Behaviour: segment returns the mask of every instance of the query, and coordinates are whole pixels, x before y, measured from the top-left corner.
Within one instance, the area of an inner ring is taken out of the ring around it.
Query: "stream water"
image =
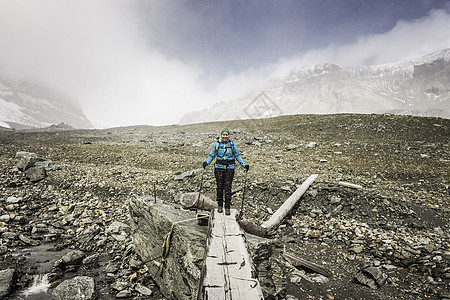
[[[47,293],[48,289],[49,289],[50,285],[48,281],[48,274],[44,274],[40,275],[34,275],[34,279],[33,284],[29,287],[22,291],[17,295],[17,299],[37,300],[40,299],[47,299],[50,297]]]
[[[50,286],[48,280],[48,275],[55,261],[60,258],[70,250],[66,249],[59,251],[47,251],[54,246],[51,244],[44,244],[37,246],[18,250],[12,254],[25,257],[26,259],[25,263],[29,269],[36,270],[33,276],[33,283],[28,287],[24,289],[16,291],[9,296],[10,299],[29,300],[49,299],[49,295],[47,292]]]

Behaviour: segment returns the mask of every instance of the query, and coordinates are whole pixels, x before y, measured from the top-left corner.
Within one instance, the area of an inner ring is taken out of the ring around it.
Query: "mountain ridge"
[[[93,126],[83,113],[81,108],[70,101],[63,96],[54,91],[26,80],[19,80],[4,78],[0,78],[0,127],[21,129],[38,128],[44,128],[55,124],[66,123],[75,128],[93,128]]]
[[[186,114],[180,119],[180,124],[184,124],[224,120],[260,118],[294,114],[311,113],[323,114],[336,113],[389,113],[450,118],[450,48],[406,61],[380,65],[343,68],[335,64],[326,63],[295,68],[282,81],[278,86],[266,88],[259,93],[255,92],[253,96],[219,103],[206,109]],[[263,101],[266,105],[265,109],[260,105]],[[253,109],[252,105],[258,105],[257,109]],[[260,101],[260,96],[266,99]]]

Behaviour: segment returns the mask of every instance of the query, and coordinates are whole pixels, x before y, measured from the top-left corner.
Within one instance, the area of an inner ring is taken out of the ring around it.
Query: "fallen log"
[[[218,207],[217,202],[204,195],[201,194],[199,198],[199,192],[191,192],[189,193],[185,193],[181,195],[180,201],[183,207],[186,208],[196,208],[209,211],[216,209]]]
[[[276,230],[286,216],[292,209],[309,187],[315,180],[318,176],[318,174],[313,174],[290,196],[279,208],[271,217],[271,218],[263,223],[261,227],[268,229],[268,231],[272,231]]]
[[[184,208],[196,208],[210,211],[217,208],[217,203],[208,197],[204,195],[200,195],[200,199],[198,202],[198,192],[192,192],[190,193],[186,193],[181,195],[180,202]],[[265,237],[269,235],[269,230],[268,230],[245,218],[237,218],[238,222],[245,232],[261,237]]]
[[[283,255],[287,260],[291,262],[291,264],[297,267],[299,266],[308,268],[309,269],[324,276],[329,277],[331,276],[331,273],[327,270],[320,266],[314,263],[304,259],[297,257],[290,253],[284,251]]]
[[[236,216],[237,221],[244,231],[251,234],[261,237],[266,237],[270,235],[271,233],[268,229],[264,228],[250,220],[247,219],[243,217],[239,218],[239,215]]]

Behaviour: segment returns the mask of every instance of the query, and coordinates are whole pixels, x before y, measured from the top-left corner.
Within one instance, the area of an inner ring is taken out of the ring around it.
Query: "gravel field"
[[[336,115],[298,115],[256,120],[245,120],[164,127],[138,126],[93,130],[58,130],[58,126],[43,130],[14,131],[0,129],[0,281],[10,287],[1,295],[8,299],[25,299],[23,293],[40,274],[48,274],[50,289],[45,293],[30,295],[27,299],[43,299],[51,293],[55,299],[64,299],[63,283],[77,277],[86,291],[92,290],[87,299],[164,299],[140,259],[131,246],[127,201],[133,196],[150,195],[169,202],[178,202],[181,193],[199,191],[202,166],[221,128],[227,127],[245,162],[250,165],[244,207],[244,215],[258,223],[267,219],[296,189],[308,176],[315,173],[320,175],[273,238],[280,247],[327,268],[333,274],[329,278],[317,276],[314,272],[292,266],[276,255],[269,261],[289,271],[281,286],[267,298],[292,299],[450,299],[450,179],[450,120],[407,116],[340,114]],[[20,152],[36,153],[37,161],[46,162],[44,179],[35,179],[23,165]],[[354,276],[368,267],[373,267],[383,276],[384,282],[374,289],[357,282]],[[245,177],[244,169],[238,167],[233,184],[233,207],[240,208]],[[215,184],[213,170],[209,165],[204,176],[202,193],[215,199]],[[339,185],[341,181],[360,185],[359,190]]]

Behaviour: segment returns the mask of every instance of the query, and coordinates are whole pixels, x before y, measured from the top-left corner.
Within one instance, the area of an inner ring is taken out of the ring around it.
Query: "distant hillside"
[[[389,113],[450,118],[450,48],[420,58],[397,63],[374,66],[363,66],[345,69],[333,64],[326,64],[296,68],[285,78],[280,85],[256,92],[250,97],[216,104],[208,109],[186,114],[181,120],[181,124],[237,119],[248,119],[297,114],[363,113]]]
[[[66,100],[63,96],[59,95],[52,91],[23,80],[15,80],[0,78],[0,127],[23,129],[26,128],[41,128],[50,126],[54,124],[64,123],[76,128],[92,128],[93,126],[83,113],[80,107],[78,107]]]

